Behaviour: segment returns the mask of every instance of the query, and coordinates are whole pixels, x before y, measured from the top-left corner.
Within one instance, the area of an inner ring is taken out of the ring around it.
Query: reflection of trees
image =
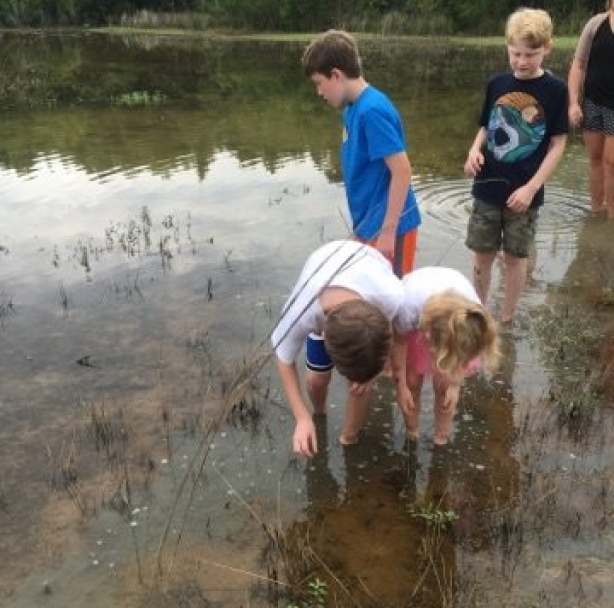
[[[331,181],[339,181],[340,120],[338,114],[319,99],[308,80],[301,74],[300,59],[304,43],[172,38],[158,36],[50,35],[43,36],[4,34],[0,37],[3,58],[0,79],[0,107],[7,109],[45,109],[28,115],[8,114],[9,126],[0,144],[0,164],[21,171],[30,171],[35,158],[53,154],[69,159],[93,173],[116,169],[148,168],[160,174],[169,173],[177,166],[194,166],[202,178],[214,153],[229,149],[243,163],[261,159],[271,172],[289,158],[311,157]],[[444,45],[433,47],[400,40],[376,40],[360,41],[368,80],[389,94],[405,119],[412,161],[419,167],[457,174],[461,156],[466,153],[466,141],[473,131],[479,100],[485,75],[506,62],[504,57],[477,49],[463,51]],[[115,100],[138,93],[143,104],[132,107],[113,106]],[[158,100],[150,106],[147,99]]]

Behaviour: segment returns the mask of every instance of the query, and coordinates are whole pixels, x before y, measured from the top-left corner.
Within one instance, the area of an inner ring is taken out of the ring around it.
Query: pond
[[[338,159],[341,118],[316,95],[299,68],[303,44],[136,35],[112,36],[90,32],[0,33],[3,62],[0,86],[3,136],[0,142],[0,496],[0,604],[11,607],[319,606],[613,606],[614,534],[610,491],[614,474],[612,397],[614,344],[614,225],[588,215],[586,160],[576,133],[549,187],[537,237],[534,267],[514,328],[502,335],[503,365],[494,375],[467,382],[450,446],[435,450],[431,441],[432,415],[427,408],[421,440],[408,445],[390,385],[381,380],[363,441],[350,449],[338,445],[344,385],[334,382],[329,419],[317,421],[323,450],[311,462],[294,458],[291,451],[292,420],[270,359],[269,334],[307,255],[324,242],[348,236],[348,221]],[[486,77],[507,67],[504,48],[476,49],[440,40],[371,39],[363,47],[367,78],[391,96],[404,118],[423,222],[416,265],[448,265],[470,274],[472,261],[463,239],[472,197],[461,167],[474,134]],[[548,66],[564,77],[571,53],[554,50]],[[496,286],[491,304],[496,311],[502,296]]]

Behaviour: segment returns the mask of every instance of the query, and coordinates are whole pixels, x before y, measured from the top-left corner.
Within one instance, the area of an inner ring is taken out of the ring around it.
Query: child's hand
[[[484,156],[481,151],[471,149],[466,160],[464,167],[464,172],[466,176],[474,177],[480,172],[482,167],[484,163]]]
[[[411,393],[408,387],[406,386],[397,386],[396,393],[398,406],[405,415],[410,415],[415,413],[416,409]]]
[[[458,402],[460,393],[461,384],[450,384],[447,389],[442,403],[441,404],[441,409],[445,412],[454,411]]]
[[[363,384],[356,382],[349,382],[348,386],[348,390],[350,394],[357,397],[363,395],[371,387],[372,383],[371,381]]]
[[[386,229],[382,229],[382,230],[376,241],[376,247],[392,264],[394,259],[396,235],[394,231]]]
[[[569,110],[568,115],[569,113],[569,120],[572,126],[579,126],[583,119],[583,114],[581,106],[577,103],[573,103],[575,104],[570,104]]]
[[[311,417],[306,417],[301,419],[297,422],[293,438],[293,449],[295,454],[308,457],[313,457],[317,452],[317,440],[315,426]]]
[[[527,211],[530,206],[534,196],[535,196],[536,190],[531,184],[527,184],[517,189],[511,194],[506,203],[509,209],[517,213],[523,213]]]

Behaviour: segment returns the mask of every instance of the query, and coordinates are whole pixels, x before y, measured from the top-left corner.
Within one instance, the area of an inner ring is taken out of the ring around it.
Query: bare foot
[[[413,441],[418,441],[419,437],[419,432],[420,431],[411,429],[406,428],[406,434],[409,439]]]
[[[433,441],[436,446],[442,446],[447,445],[448,441],[448,438],[439,436],[435,435],[437,436],[434,436]]]
[[[358,441],[358,434],[349,436],[342,434],[341,434],[339,438],[339,441],[341,445],[346,446],[353,445],[357,443]]]

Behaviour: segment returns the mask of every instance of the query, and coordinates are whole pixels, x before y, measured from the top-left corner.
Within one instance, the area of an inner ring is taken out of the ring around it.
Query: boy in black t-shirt
[[[504,299],[500,314],[501,323],[511,323],[526,280],[528,256],[535,234],[538,211],[544,200],[544,184],[553,172],[564,152],[568,130],[568,93],[566,84],[542,68],[542,63],[552,48],[552,22],[547,12],[536,9],[519,9],[509,17],[506,29],[506,39],[511,72],[494,76],[488,83],[477,135],[469,152],[464,168],[466,174],[474,177],[472,192],[475,199],[469,223],[466,244],[474,253],[474,286],[483,303],[486,303],[491,279],[491,268],[499,250],[503,248],[505,272]]]

